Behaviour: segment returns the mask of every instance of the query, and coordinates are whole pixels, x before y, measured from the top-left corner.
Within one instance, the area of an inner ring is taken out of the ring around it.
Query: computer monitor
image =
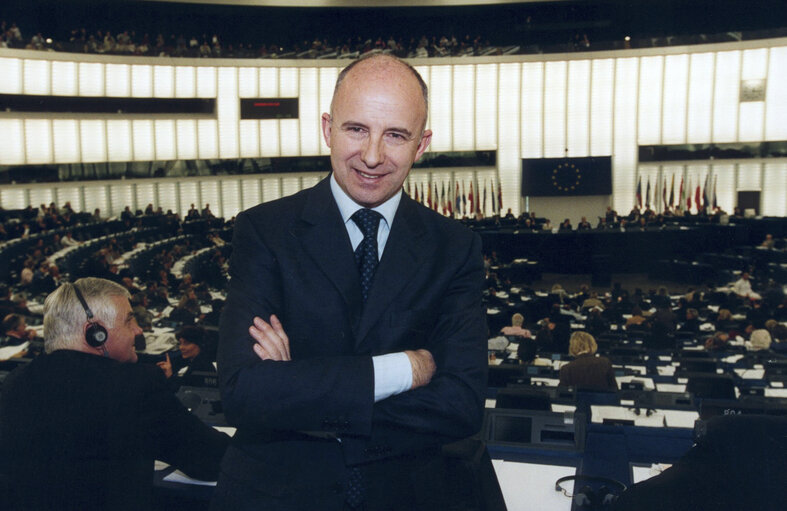
[[[486,409],[482,436],[489,446],[499,446],[580,452],[584,450],[586,427],[586,419],[584,414],[569,414],[531,410],[496,409]]]

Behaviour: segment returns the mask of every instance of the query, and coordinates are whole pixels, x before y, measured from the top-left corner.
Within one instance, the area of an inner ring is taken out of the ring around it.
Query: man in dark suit
[[[357,61],[339,74],[330,113],[322,116],[323,135],[331,151],[332,175],[309,190],[241,212],[235,223],[229,291],[220,326],[219,375],[225,414],[239,429],[225,457],[214,501],[214,509],[329,510],[352,509],[449,509],[454,492],[446,491],[440,444],[476,433],[481,424],[486,376],[486,324],[481,302],[483,266],[479,236],[418,204],[401,192],[404,179],[430,142],[431,130],[424,130],[427,117],[427,88],[414,68],[390,56],[378,56]]]
[[[135,364],[134,337],[141,332],[134,318],[127,292],[122,286],[103,279],[87,278],[60,287],[46,298],[44,309],[45,354],[16,370],[5,380],[0,405],[0,477],[8,486],[3,493],[3,510],[143,510],[151,508],[154,459],[164,460],[198,479],[216,480],[221,459],[229,438],[205,425],[187,411],[168,388],[161,370],[153,365]]]

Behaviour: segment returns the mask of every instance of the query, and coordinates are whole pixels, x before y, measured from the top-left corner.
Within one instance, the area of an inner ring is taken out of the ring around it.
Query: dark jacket
[[[60,350],[38,358],[12,373],[4,383],[0,408],[0,470],[8,480],[10,493],[4,503],[9,509],[140,510],[150,509],[154,459],[159,459],[177,467],[195,478],[213,480],[217,478],[220,459],[228,443],[228,437],[205,425],[187,411],[168,388],[160,368],[143,364],[122,364],[108,358],[70,350]]]
[[[614,391],[618,388],[611,362],[606,357],[599,357],[589,354],[585,354],[577,357],[572,361],[562,367],[559,373],[559,385],[564,386],[573,386],[585,389],[606,391],[607,390]]]

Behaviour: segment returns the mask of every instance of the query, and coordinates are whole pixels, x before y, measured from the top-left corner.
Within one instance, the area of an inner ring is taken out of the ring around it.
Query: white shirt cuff
[[[373,357],[374,379],[374,393],[375,403],[386,398],[409,390],[412,385],[412,367],[409,358],[406,353],[402,352],[387,354]]]

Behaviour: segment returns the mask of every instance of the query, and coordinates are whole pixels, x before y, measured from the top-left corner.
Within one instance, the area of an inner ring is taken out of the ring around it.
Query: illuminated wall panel
[[[742,52],[741,80],[764,79],[767,77],[768,62],[768,49],[764,48],[759,49],[747,50]]]
[[[145,65],[133,65],[131,69],[131,79],[132,97],[153,97],[153,66]]]
[[[452,78],[451,66],[432,66],[431,73],[430,96],[430,125],[433,132],[431,143],[431,151],[450,151],[452,147],[452,102],[451,98]]]
[[[279,121],[279,145],[281,152],[281,156],[296,156],[300,154],[299,123],[297,119],[284,119]]]
[[[299,82],[300,88],[298,95],[299,99],[299,124],[300,154],[305,155],[316,155],[320,154],[320,118],[318,88],[318,73],[316,68],[305,68],[300,70]]]
[[[52,61],[52,82],[51,87],[53,95],[69,95],[73,96],[78,94],[78,65],[74,62],[70,62]],[[2,76],[2,70],[0,70],[0,76]]]
[[[711,129],[713,116],[713,83],[715,64],[715,54],[709,53],[691,54],[690,61],[687,124],[687,143],[711,143],[712,135]]]
[[[762,209],[761,214],[768,216],[775,216],[782,217],[787,216],[787,199],[785,195],[787,192],[787,163],[780,162],[778,163],[766,163],[764,176],[763,191],[761,201]]]
[[[475,71],[476,67],[471,65],[453,66],[453,75],[452,80],[454,84],[453,93],[453,117],[452,121],[453,129],[453,149],[460,151],[474,150],[476,146],[475,141],[475,114],[476,110],[475,99],[475,86],[476,76]],[[496,95],[496,91],[491,94]]]
[[[0,74],[3,78],[0,82],[0,93],[13,94],[19,94],[23,92],[23,74],[22,70],[23,66],[21,59],[11,58],[0,58]]]
[[[500,64],[499,95],[499,123],[498,127],[499,139],[497,158],[497,163],[499,171],[499,180],[502,187],[504,206],[511,207],[514,214],[519,215],[521,211],[520,204],[521,176],[520,147],[521,133],[520,111],[521,89],[521,64]]]
[[[26,119],[25,124],[26,160],[27,164],[40,164],[53,162],[53,151],[52,130],[51,121],[44,119]]]
[[[131,94],[131,66],[123,64],[106,64],[106,95],[113,97],[129,97]]]
[[[300,190],[300,178],[288,176],[281,178],[282,188],[282,198],[293,194]]]
[[[107,149],[106,126],[106,122],[102,120],[82,120],[80,123],[80,142],[82,162],[87,163],[108,161]]]
[[[219,152],[220,158],[233,158],[239,155],[238,125],[240,112],[238,97],[238,74],[236,68],[228,67],[221,67],[218,71],[218,94],[216,107],[218,120]]]
[[[160,160],[173,160],[177,159],[176,133],[175,130],[175,121],[168,119],[158,119],[153,121],[155,137],[155,159]]]
[[[24,80],[23,89],[25,94],[45,95],[49,95],[51,91],[50,63],[45,60],[31,60],[29,59],[24,61]]]
[[[97,63],[80,62],[78,72],[79,80],[79,95],[84,96],[101,96],[105,95],[105,81],[104,72],[105,68],[103,64]]]
[[[240,192],[239,181],[235,179],[224,179],[220,181],[221,195],[220,209],[217,204],[212,210],[216,211],[215,215],[228,219],[236,215],[242,210]]]
[[[25,190],[21,188],[13,188],[7,187],[5,188],[0,188],[0,206],[7,210],[14,209],[24,209],[28,204],[26,196],[27,195]]]
[[[175,68],[175,95],[179,98],[191,98],[196,97],[196,68],[192,67],[179,66]]]
[[[736,141],[737,137],[740,73],[740,51],[734,51],[717,53],[714,95],[713,122],[713,142],[729,142]]]
[[[240,155],[242,157],[257,157],[260,153],[260,121],[256,120],[241,120],[239,123],[239,133]]]
[[[87,211],[81,199],[81,186],[61,186],[56,189],[56,204],[59,206],[64,206],[68,201],[74,211]]]
[[[175,97],[175,74],[173,66],[153,66],[153,96],[160,98],[171,98]]]
[[[254,178],[252,179],[242,179],[241,182],[242,209],[247,209],[261,203],[260,186],[260,178]]]
[[[590,125],[590,106],[591,62],[587,60],[569,61],[568,78],[567,111],[567,139],[568,157],[583,157],[589,155]]]
[[[678,144],[686,142],[687,107],[688,95],[689,55],[683,55],[671,55],[666,57],[664,75],[664,89],[663,94],[664,100],[662,116],[662,144]]]
[[[566,142],[566,98],[567,62],[546,62],[546,68],[544,86],[544,157],[548,158],[561,157],[565,156]]]
[[[149,120],[143,120],[139,119],[132,121],[133,156],[135,161],[147,161],[156,159],[155,154],[155,143],[153,128],[153,122]]]
[[[55,201],[54,189],[46,186],[39,185],[29,188],[29,199],[31,205],[37,205],[44,204],[48,205]]]
[[[338,76],[339,68],[328,67],[330,68],[319,68],[319,109],[320,115],[323,113],[330,113],[330,106],[332,99],[333,91],[335,82]],[[319,146],[321,155],[326,155],[330,154],[330,150],[325,143],[322,135],[321,124],[320,120],[320,141]]]
[[[317,184],[321,180],[321,176],[310,175],[306,175],[301,177],[301,185],[302,189],[310,188]]]
[[[260,140],[261,156],[272,157],[279,156],[281,152],[280,147],[279,127],[280,121],[278,120],[265,120],[260,122],[260,128],[259,132]]]
[[[144,211],[148,205],[153,205],[154,209],[157,206],[156,201],[156,183],[148,181],[142,182],[138,181],[135,186],[136,204],[137,209],[141,209]]]
[[[197,147],[197,120],[176,120],[177,155],[179,159],[197,159],[199,154]]]
[[[238,93],[240,98],[254,98],[258,97],[259,83],[258,72],[257,68],[242,67],[238,69]]]
[[[56,119],[52,121],[53,127],[53,137],[54,159],[59,162],[76,162],[80,161],[79,126],[78,121],[74,120],[60,120]]]
[[[279,78],[279,87],[278,94],[282,97],[297,97],[299,92],[299,72],[298,68],[280,68],[278,76]]]
[[[179,181],[179,213],[182,218],[185,218],[192,204],[199,209],[202,209],[203,205],[200,201],[198,182],[194,180]]]
[[[266,68],[264,67],[259,69],[259,97],[279,97],[279,68],[271,67],[273,68]]]
[[[738,165],[737,184],[737,191],[756,191],[761,190],[761,183],[762,163],[746,163]]]
[[[173,213],[178,211],[178,182],[174,180],[169,180],[167,181],[157,183],[157,196],[158,198],[156,206],[160,206],[165,213],[171,209]]]
[[[199,158],[204,159],[219,158],[217,123],[215,120],[200,119],[197,122],[197,130],[198,152]]]
[[[612,163],[613,173],[613,208],[619,211],[624,211],[630,208],[636,185],[637,139],[637,126],[638,58],[624,58],[616,60],[614,108],[614,126]]]
[[[217,70],[213,67],[196,67],[196,96],[200,98],[215,98],[217,95]]]
[[[280,178],[276,177],[263,177],[262,188],[263,193],[262,202],[268,202],[280,198],[282,195]]]
[[[109,214],[108,208],[109,203],[107,193],[107,185],[97,185],[85,184],[83,185],[84,205],[84,210],[91,213],[95,211],[95,209],[99,209],[102,217],[107,217]]]
[[[497,121],[498,117],[498,64],[488,64],[477,66],[476,73],[475,104],[475,148],[479,150],[496,148],[498,143]],[[459,87],[458,83],[454,80],[454,88]]]
[[[787,104],[787,57],[787,47],[771,48],[770,51],[768,78],[766,89],[765,132],[765,138],[769,140],[787,140]]]
[[[212,212],[218,211],[219,199],[219,187],[217,181],[207,180],[205,181],[200,181],[199,183],[201,200],[197,207],[201,210],[205,204],[210,204]]]
[[[755,141],[763,140],[764,128],[765,104],[761,101],[755,102],[741,102],[740,109],[738,135],[738,140],[742,142]]]
[[[590,122],[590,156],[607,156],[612,154],[612,147],[613,105],[615,59],[592,60]]]
[[[662,94],[664,57],[660,56],[644,57],[640,60],[639,101],[638,115],[639,119],[638,130],[638,144],[643,145],[661,143]]]
[[[712,169],[714,179],[717,202],[718,206],[724,210],[731,213],[737,201],[737,195],[735,183],[735,164],[713,164]]]

